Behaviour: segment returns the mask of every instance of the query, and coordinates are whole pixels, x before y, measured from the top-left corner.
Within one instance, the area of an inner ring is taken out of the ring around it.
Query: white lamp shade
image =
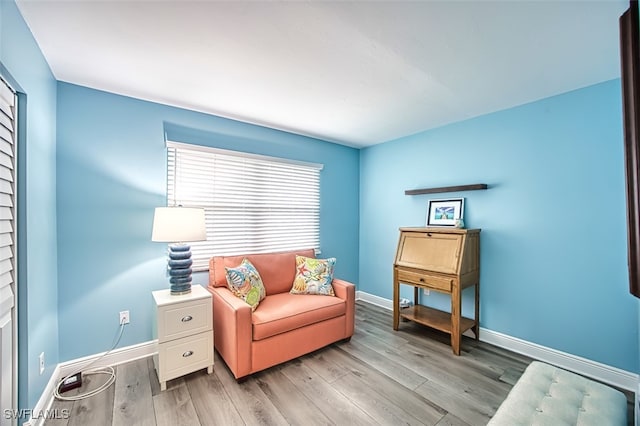
[[[185,242],[202,241],[206,240],[205,211],[201,208],[175,207],[159,207],[155,209],[152,234],[152,241],[159,242]]]

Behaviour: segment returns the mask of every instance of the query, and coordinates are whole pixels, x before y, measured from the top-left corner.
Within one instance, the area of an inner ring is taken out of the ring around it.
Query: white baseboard
[[[50,410],[54,399],[54,391],[59,382],[63,377],[83,370],[87,368],[96,368],[109,366],[113,366],[127,362],[151,356],[157,352],[157,341],[153,340],[139,344],[116,349],[107,354],[101,353],[68,361],[58,364],[55,369],[37,404],[32,411],[32,417],[25,422],[22,426],[41,426],[45,419],[47,411]]]
[[[635,392],[639,378],[637,374],[571,354],[533,343],[497,332],[480,327],[480,340],[554,365],[620,388]]]
[[[154,340],[130,346],[116,349],[106,355],[103,353],[93,355],[64,362],[59,364],[60,370],[60,378],[84,370],[91,363],[90,368],[96,368],[108,366],[113,366],[153,355],[157,352],[156,345],[158,341]]]
[[[23,423],[23,426],[38,426],[43,424],[45,415],[44,415],[51,407],[53,400],[53,393],[58,380],[55,378],[60,377],[60,365],[57,364],[40,398],[31,412],[30,418]]]
[[[387,299],[374,295],[361,291],[356,291],[356,300],[360,300],[369,303],[383,308],[389,310],[393,310],[393,300]]]
[[[639,374],[637,374],[584,358],[510,336],[480,327],[480,340],[487,343],[557,366],[614,386],[620,388],[634,392],[638,389]],[[356,291],[356,299],[390,310],[393,310],[393,301],[361,291]]]

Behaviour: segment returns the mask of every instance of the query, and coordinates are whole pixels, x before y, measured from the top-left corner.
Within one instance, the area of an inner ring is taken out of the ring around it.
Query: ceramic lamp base
[[[169,258],[168,265],[170,280],[170,291],[171,295],[179,295],[191,293],[192,271],[191,267],[192,263],[190,245],[186,244],[171,244],[169,247]]]

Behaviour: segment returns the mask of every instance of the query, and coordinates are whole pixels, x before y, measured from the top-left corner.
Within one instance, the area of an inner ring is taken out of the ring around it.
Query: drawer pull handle
[[[193,317],[189,315],[184,317],[180,320],[183,322],[188,322],[192,320],[193,318]]]
[[[187,351],[183,353],[182,356],[185,357],[185,358],[190,356],[193,355],[194,352],[192,351]]]
[[[424,278],[420,278],[419,281],[421,282],[425,282],[425,279]]]

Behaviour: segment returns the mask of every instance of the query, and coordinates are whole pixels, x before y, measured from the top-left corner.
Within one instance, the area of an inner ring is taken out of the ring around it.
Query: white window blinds
[[[191,145],[168,141],[168,182],[167,195],[169,206],[204,207],[208,241],[191,243],[194,270],[206,270],[211,256],[270,252],[312,248],[319,249],[320,189],[320,171],[323,165],[308,163],[294,162],[288,160]]]

